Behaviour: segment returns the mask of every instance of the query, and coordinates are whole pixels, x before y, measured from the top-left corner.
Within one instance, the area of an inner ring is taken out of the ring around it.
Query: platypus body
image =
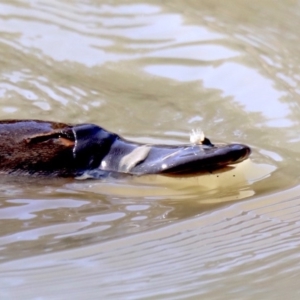
[[[242,161],[248,157],[251,151],[248,146],[240,144],[219,144],[213,145],[207,138],[202,144],[172,145],[159,145],[141,144],[129,141],[94,124],[84,124],[72,125],[68,124],[35,120],[6,120],[0,122],[0,173],[5,174],[56,177],[97,178],[102,178],[113,172],[136,175],[151,174],[179,175],[197,173],[203,171],[209,171]]]

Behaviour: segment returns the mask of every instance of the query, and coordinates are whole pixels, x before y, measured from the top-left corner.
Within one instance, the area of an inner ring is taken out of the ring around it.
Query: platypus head
[[[128,141],[113,133],[109,132],[98,126],[91,124],[73,125],[73,130],[75,138],[74,156],[79,169],[84,170],[92,177],[96,177],[103,172],[112,172],[125,173],[135,175],[153,174],[176,175],[188,175],[205,171],[210,171],[238,163],[249,157],[251,151],[248,146],[240,144],[212,144],[207,138],[203,138],[200,143],[181,145],[161,145],[141,144]]]

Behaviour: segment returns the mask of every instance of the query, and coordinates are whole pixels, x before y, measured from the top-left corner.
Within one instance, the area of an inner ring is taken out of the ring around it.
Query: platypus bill
[[[200,144],[174,145],[159,145],[141,144],[129,141],[94,124],[84,124],[72,125],[68,124],[35,120],[5,120],[0,122],[0,173],[4,174],[60,177],[93,178],[102,178],[113,172],[136,175],[153,174],[176,175],[188,175],[205,171],[210,171],[243,161],[249,156],[251,151],[248,146],[240,144],[212,144],[206,137]]]

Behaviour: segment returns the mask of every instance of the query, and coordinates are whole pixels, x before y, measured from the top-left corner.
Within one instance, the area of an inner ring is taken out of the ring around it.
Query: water
[[[187,143],[191,129],[201,128],[213,142],[237,142],[250,145],[253,150],[251,159],[226,172],[186,178],[171,178],[158,176],[111,178],[102,181],[44,180],[17,178],[0,178],[0,271],[0,299],[84,299],[100,297],[123,299],[144,298],[151,299],[224,298],[251,299],[258,297],[266,299],[298,298],[299,250],[299,143],[300,116],[299,101],[299,4],[294,1],[265,0],[258,2],[235,0],[228,3],[216,0],[192,1],[175,0],[170,3],[159,1],[95,1],[1,1],[0,9],[0,119],[34,118],[74,123],[88,122],[98,124],[127,138],[141,142],[162,143]]]

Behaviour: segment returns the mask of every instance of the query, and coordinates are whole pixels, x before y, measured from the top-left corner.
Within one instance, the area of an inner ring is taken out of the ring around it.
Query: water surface
[[[188,1],[176,0],[169,3],[158,1],[19,1],[0,2],[0,118],[33,118],[75,123],[87,122],[98,124],[127,138],[142,142],[174,144],[188,142],[190,130],[200,127],[213,142],[237,142],[250,145],[253,150],[251,159],[226,172],[186,178],[173,178],[158,176],[110,178],[101,181],[49,180],[0,178],[0,270],[0,296],[4,299],[79,299],[96,297],[100,294],[107,298],[159,298],[182,299],[201,297],[211,299],[262,297],[266,299],[295,298],[298,292],[299,256],[299,148],[300,113],[299,104],[299,4],[295,1],[264,0],[259,2],[236,0],[227,3],[218,0]]]

